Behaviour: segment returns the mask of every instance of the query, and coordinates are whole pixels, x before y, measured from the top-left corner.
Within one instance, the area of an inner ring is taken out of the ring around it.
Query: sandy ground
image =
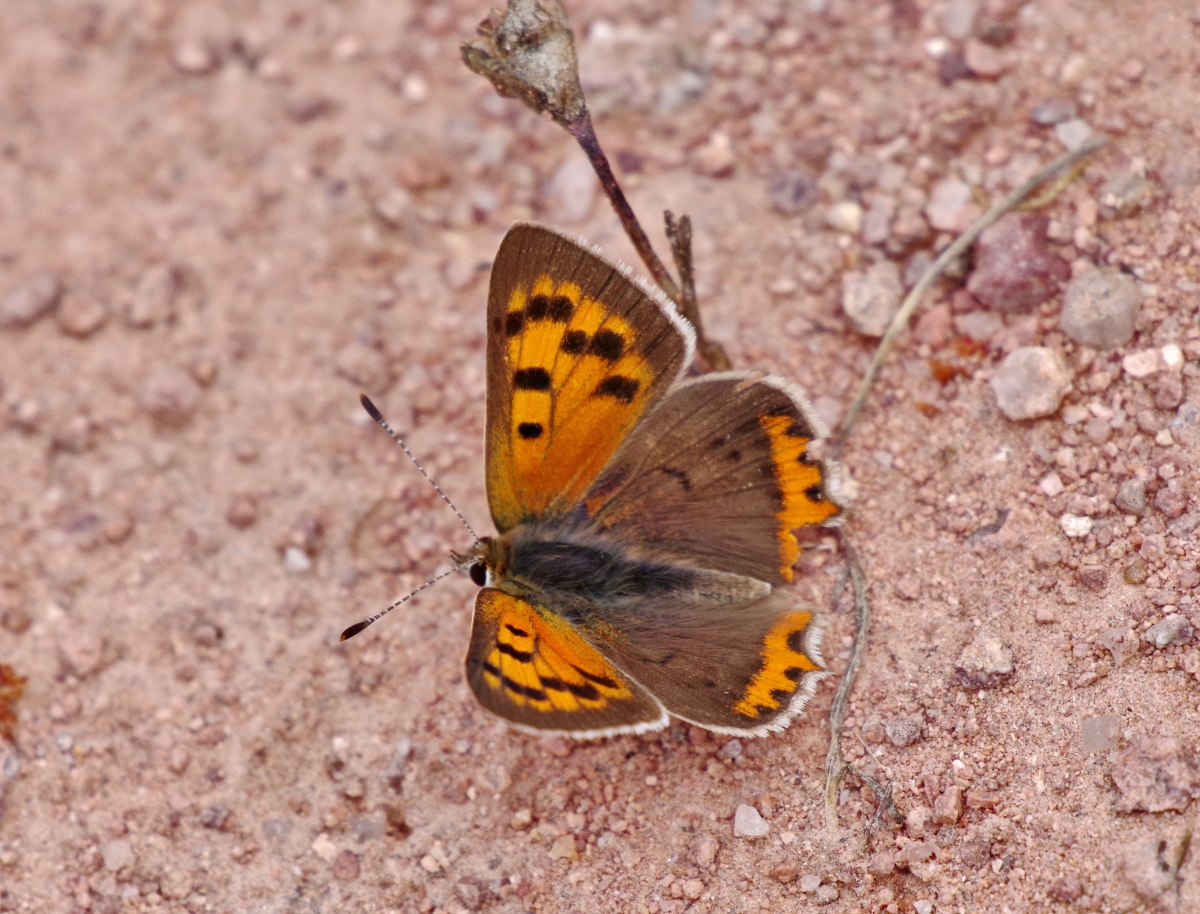
[[[1197,590],[1198,225],[1200,19],[1191,0],[1132,3],[986,1],[964,41],[964,2],[569,2],[599,132],[649,226],[665,206],[693,216],[703,312],[739,366],[763,366],[800,382],[831,420],[844,411],[873,347],[841,315],[842,274],[888,258],[902,267],[950,238],[920,221],[932,187],[956,176],[973,190],[961,218],[1064,149],[1053,129],[1030,119],[1039,102],[1065,106],[1115,139],[1047,209],[1052,249],[1076,270],[1111,263],[1135,275],[1145,296],[1133,340],[1119,351],[1083,351],[1059,331],[1060,294],[1029,315],[1002,315],[988,346],[945,329],[980,308],[948,281],[926,303],[943,309],[899,345],[844,457],[856,498],[846,529],[865,562],[876,621],[846,734],[850,758],[890,785],[907,824],[869,828],[876,803],[855,777],[844,784],[836,832],[824,830],[822,789],[831,680],[786,734],[738,744],[679,724],[658,735],[575,744],[512,733],[475,707],[460,672],[474,587],[450,578],[346,645],[336,635],[441,569],[468,535],[356,402],[369,391],[477,529],[490,529],[482,487],[483,318],[488,262],[509,222],[530,216],[563,225],[632,263],[633,254],[562,131],[504,100],[460,64],[457,47],[487,10],[479,3],[51,1],[0,3],[0,294],[10,319],[0,330],[0,659],[29,681],[0,764],[0,912],[685,911],[974,912],[1200,910],[1195,863],[1158,899],[1200,795],[1198,641],[1186,630],[1165,649],[1136,637],[1173,612],[1200,624]],[[1006,347],[1041,344],[1063,354],[1074,382],[1059,413],[1026,423],[1005,420],[988,383]],[[1012,652],[1015,674],[991,688],[963,687],[954,663],[981,631]],[[812,536],[797,592],[825,605],[841,565],[832,538]],[[838,202],[907,211],[874,245],[826,217]],[[1147,177],[1141,206],[1113,215],[1101,199],[1112,177]],[[1176,344],[1185,364],[1135,380],[1124,357]],[[843,601],[824,642],[835,671],[845,662],[853,624]],[[744,803],[767,821],[764,837],[734,837],[733,814]],[[1145,480],[1149,505],[1130,515],[1113,502],[1127,480]],[[810,206],[782,213],[781,173],[815,192]],[[1090,536],[1066,537],[1060,515],[1092,516]]]

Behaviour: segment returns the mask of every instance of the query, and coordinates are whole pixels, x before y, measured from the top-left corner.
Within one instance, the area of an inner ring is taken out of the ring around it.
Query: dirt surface
[[[853,776],[843,785],[836,832],[825,830],[822,794],[832,680],[786,734],[738,743],[678,724],[657,735],[576,744],[510,732],[474,705],[461,674],[474,587],[449,578],[346,645],[337,633],[441,570],[470,537],[356,402],[367,390],[476,528],[490,531],[482,483],[484,308],[488,263],[507,225],[532,216],[578,232],[631,263],[632,252],[566,136],[464,70],[457,49],[486,11],[479,3],[52,1],[0,4],[0,660],[28,679],[12,742],[0,754],[0,911],[748,912],[762,910],[969,912],[1200,910],[1193,858],[1161,897],[1200,796],[1197,569],[1200,367],[1198,28],[1196,3],[982,2],[856,2],[569,2],[598,131],[654,237],[663,207],[693,216],[702,310],[738,366],[760,366],[800,382],[831,421],[844,412],[874,345],[842,316],[842,275],[885,261],[916,271],[962,221],[1062,151],[1070,113],[1114,139],[1047,208],[1049,249],[1076,273],[1107,263],[1134,275],[1143,297],[1133,338],[1119,350],[1084,351],[1059,329],[1060,291],[1028,313],[995,314],[947,280],[887,366],[843,460],[855,501],[845,530],[864,558],[876,622],[846,731],[849,758],[889,785],[907,823],[870,828],[876,801]],[[1061,353],[1073,382],[1060,410],[1040,420],[1006,420],[989,383],[1006,351],[1027,344]],[[841,565],[832,538],[816,535],[802,561],[798,596],[826,606]],[[845,600],[830,620],[824,655],[840,671],[853,628]],[[946,177],[971,189],[934,230],[925,206]],[[1136,379],[1124,358],[1175,345],[1183,359]],[[765,836],[735,837],[732,818],[741,804],[762,814]],[[1175,643],[1158,648],[1149,629],[1176,613]]]

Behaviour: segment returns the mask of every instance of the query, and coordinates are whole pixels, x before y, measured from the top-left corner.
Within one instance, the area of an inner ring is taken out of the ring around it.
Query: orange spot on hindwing
[[[806,632],[812,620],[812,612],[799,611],[785,615],[768,632],[763,641],[760,653],[762,659],[761,666],[748,685],[742,697],[734,707],[736,713],[754,719],[765,711],[775,711],[788,704],[802,682],[806,673],[824,668],[804,652],[804,641]]]
[[[820,465],[807,456],[808,439],[791,416],[783,414],[760,416],[760,424],[770,440],[772,463],[782,502],[781,509],[774,514],[778,521],[776,535],[779,542],[780,572],[787,581],[793,581],[792,567],[799,555],[800,547],[792,531],[801,526],[820,524],[838,512],[838,507],[825,496],[822,484],[822,471]]]

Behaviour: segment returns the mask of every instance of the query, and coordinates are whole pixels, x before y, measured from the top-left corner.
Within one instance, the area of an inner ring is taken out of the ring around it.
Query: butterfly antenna
[[[452,510],[477,543],[481,540],[462,514],[424,469],[420,463],[397,433],[391,427],[374,404],[365,394],[361,394],[360,399],[364,408],[373,420],[384,429],[403,450],[419,471]],[[375,619],[360,624],[364,627]],[[342,640],[346,639],[349,635],[344,634]],[[350,633],[356,634],[361,628]]]
[[[458,564],[454,567],[442,573],[437,575],[375,615],[348,627],[342,633],[339,640],[345,641],[355,636],[388,613],[429,587],[448,576],[469,566],[473,562],[469,561]]]

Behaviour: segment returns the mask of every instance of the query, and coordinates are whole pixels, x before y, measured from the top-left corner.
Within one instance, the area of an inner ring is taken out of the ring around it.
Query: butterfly
[[[824,672],[818,619],[810,608],[797,607],[787,589],[800,548],[793,530],[802,526],[837,523],[839,515],[835,469],[809,455],[809,443],[826,433],[801,392],[784,379],[751,372],[720,372],[684,379],[694,353],[695,331],[662,293],[590,247],[543,225],[518,222],[506,233],[493,263],[487,308],[486,489],[496,533],[455,558],[478,586],[465,677],[482,707],[522,730],[587,738],[662,729],[672,716],[713,731],[750,737],[781,730],[802,710]]]

